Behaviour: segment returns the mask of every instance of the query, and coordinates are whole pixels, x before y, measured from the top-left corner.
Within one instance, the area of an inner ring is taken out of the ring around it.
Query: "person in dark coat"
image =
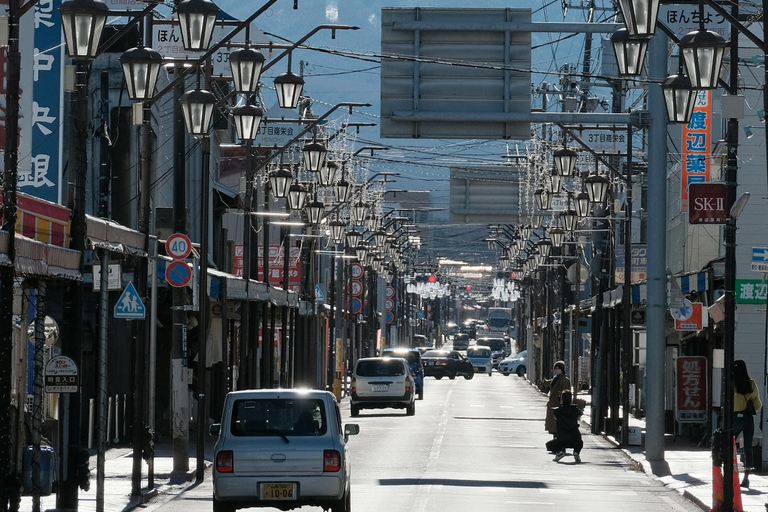
[[[571,404],[572,398],[571,390],[564,390],[561,394],[561,405],[554,410],[557,426],[556,437],[546,443],[547,450],[556,454],[554,461],[558,462],[566,455],[565,448],[573,448],[573,454],[574,458],[577,463],[581,463],[580,452],[584,446],[579,428],[579,419],[583,412],[576,406]]]
[[[545,379],[544,383],[549,386],[549,390],[545,423],[545,429],[554,436],[557,430],[556,420],[554,414],[554,410],[558,408],[561,404],[560,397],[561,393],[567,389],[570,393],[571,383],[565,371],[565,363],[562,361],[558,361],[554,364],[553,371],[554,374],[552,379]]]

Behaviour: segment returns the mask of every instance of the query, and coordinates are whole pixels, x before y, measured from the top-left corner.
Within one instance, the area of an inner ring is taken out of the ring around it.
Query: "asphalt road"
[[[426,378],[424,400],[417,402],[416,415],[408,418],[403,410],[365,410],[354,420],[349,417],[348,402],[343,408],[345,422],[358,422],[361,434],[350,439],[352,462],[352,506],[355,511],[378,512],[407,511],[411,512],[496,511],[519,510],[529,512],[559,510],[571,512],[700,511],[697,507],[643,473],[631,468],[630,460],[603,439],[583,431],[585,443],[581,464],[576,464],[570,455],[557,464],[543,446],[550,437],[543,429],[545,397],[516,375],[505,377],[495,372],[493,376],[477,375],[472,381]],[[210,478],[203,483],[176,496],[169,496],[147,508],[169,512],[210,511],[212,507]]]

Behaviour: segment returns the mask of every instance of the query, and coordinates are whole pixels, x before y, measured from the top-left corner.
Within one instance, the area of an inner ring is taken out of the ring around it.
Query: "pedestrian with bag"
[[[743,442],[744,454],[742,460],[745,468],[741,486],[749,488],[749,473],[754,470],[753,464],[753,449],[752,445],[754,433],[754,415],[762,406],[757,385],[749,375],[745,361],[741,360],[735,360],[733,368],[734,396],[733,405],[734,418],[732,423],[734,439],[738,438],[739,434],[743,434]]]
[[[545,444],[548,451],[555,453],[554,461],[558,462],[566,455],[565,448],[573,448],[573,455],[576,463],[581,463],[580,453],[583,447],[583,443],[581,434],[579,430],[579,419],[583,412],[576,406],[572,404],[572,395],[571,391],[566,389],[561,394],[561,405],[553,411],[556,418],[557,428],[556,437]]]
[[[562,361],[557,361],[554,365],[553,371],[554,375],[552,379],[547,379],[544,381],[549,387],[545,424],[545,428],[551,435],[555,436],[557,432],[557,421],[554,412],[561,404],[560,396],[563,391],[568,390],[570,394],[571,387],[571,383],[565,371],[565,363]]]

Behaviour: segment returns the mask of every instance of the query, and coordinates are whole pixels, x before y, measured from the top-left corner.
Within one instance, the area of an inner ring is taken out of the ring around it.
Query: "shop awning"
[[[80,264],[81,252],[35,240],[16,233],[15,238],[15,271],[18,275],[27,277],[54,278],[81,281]],[[8,231],[0,231],[0,265],[9,266],[12,262],[8,256],[9,235]]]
[[[114,252],[135,256],[145,257],[147,255],[146,246],[146,238],[144,234],[140,232],[126,227],[113,221],[86,215],[86,236],[92,248],[104,249]]]

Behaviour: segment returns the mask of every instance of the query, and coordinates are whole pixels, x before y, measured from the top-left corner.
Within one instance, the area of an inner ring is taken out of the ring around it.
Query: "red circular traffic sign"
[[[363,275],[364,271],[362,265],[359,265],[361,264],[355,262],[351,264],[351,274],[353,279],[360,279]]]
[[[352,280],[350,284],[350,289],[351,295],[357,297],[363,294],[363,286],[361,282],[356,280]]]
[[[191,279],[191,270],[185,262],[181,261],[173,261],[167,265],[165,274],[166,280],[171,286],[178,287],[182,287],[188,284]]]
[[[394,297],[395,293],[395,291],[393,287],[391,286],[387,286],[385,290],[385,296],[386,298],[390,298]]]
[[[172,258],[180,260],[187,258],[193,248],[189,237],[182,233],[173,233],[166,241],[166,251]]]

